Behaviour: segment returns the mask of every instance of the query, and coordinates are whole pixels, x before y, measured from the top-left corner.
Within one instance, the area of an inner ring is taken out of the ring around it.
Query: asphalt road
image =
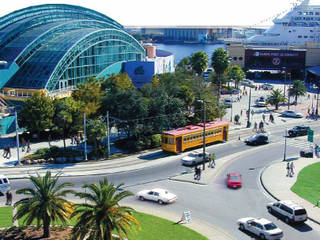
[[[244,153],[239,158],[222,171],[215,181],[208,185],[204,186],[195,184],[171,181],[167,178],[188,170],[188,168],[181,166],[179,157],[168,164],[155,167],[146,168],[141,170],[109,175],[108,176],[109,181],[116,184],[125,183],[124,188],[135,193],[140,190],[158,187],[166,188],[177,194],[179,198],[177,202],[173,204],[163,206],[150,202],[142,202],[133,197],[125,200],[124,204],[130,204],[144,206],[150,209],[160,209],[181,216],[184,211],[191,210],[192,217],[200,219],[210,225],[211,224],[217,226],[230,234],[236,239],[253,239],[250,235],[242,232],[237,228],[236,221],[239,218],[248,216],[259,217],[265,217],[273,221],[283,230],[285,235],[284,239],[320,239],[320,234],[313,229],[320,227],[309,221],[305,224],[300,226],[293,226],[285,224],[284,222],[269,214],[266,209],[266,203],[273,200],[266,194],[261,186],[259,178],[261,170],[273,161],[283,157],[284,147],[284,126],[275,126],[269,134],[271,142],[268,146],[254,147],[258,150],[253,154],[246,153],[246,150],[253,148],[245,145],[242,141],[233,141],[208,147],[207,150],[216,154],[217,158],[217,164],[219,164],[219,158],[238,152]],[[243,178],[243,188],[236,190],[231,190],[226,188],[225,177],[228,172],[238,172],[242,174]],[[72,177],[64,178],[63,181],[68,181],[74,183],[76,191],[81,191],[81,187],[84,182],[93,183],[103,176],[87,176],[85,177]],[[296,155],[302,147],[301,143],[307,137],[298,137],[300,138],[287,139],[287,156]],[[28,180],[11,180],[13,189],[18,189],[23,187],[30,186]],[[320,127],[311,127],[317,131],[319,133]],[[294,125],[289,122],[287,127]]]

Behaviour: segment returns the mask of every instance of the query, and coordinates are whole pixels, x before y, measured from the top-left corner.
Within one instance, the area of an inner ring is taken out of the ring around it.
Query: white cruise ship
[[[296,5],[292,9],[283,16],[273,19],[274,25],[268,29],[261,35],[256,35],[249,38],[244,42],[251,45],[273,46],[289,46],[302,45],[308,42],[320,42],[320,0],[304,0],[299,2],[301,3]]]

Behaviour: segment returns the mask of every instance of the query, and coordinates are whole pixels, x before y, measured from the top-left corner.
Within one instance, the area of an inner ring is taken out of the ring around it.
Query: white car
[[[265,97],[262,96],[256,100],[255,103],[257,107],[265,107],[266,105],[266,101]]]
[[[259,218],[247,217],[246,218],[242,218],[237,221],[237,223],[239,226],[240,230],[244,231],[245,230],[250,232],[254,234],[260,238],[261,239],[265,239],[272,240],[281,239],[283,236],[283,231],[276,226],[275,224],[268,220],[263,218]]]
[[[5,193],[11,189],[11,187],[9,179],[4,175],[0,175],[0,195],[4,195]]]
[[[201,163],[203,163],[203,151],[193,151],[186,156],[181,159],[182,166],[183,165],[191,166],[194,165]],[[206,162],[210,161],[209,160],[209,154],[210,153],[206,152]]]
[[[262,86],[263,89],[266,90],[271,90],[275,87],[273,85],[266,83],[265,82]]]
[[[155,189],[149,190],[143,190],[139,191],[136,195],[140,200],[149,200],[157,202],[160,204],[169,203],[173,202],[177,200],[177,196],[174,194],[164,189],[156,188]]]
[[[308,218],[306,210],[301,206],[289,200],[286,200],[282,201],[274,202],[267,204],[267,208],[270,213],[275,213],[282,216],[284,219],[286,223],[295,222],[305,222]]]
[[[303,118],[303,114],[300,113],[295,111],[289,110],[285,110],[287,111],[284,111],[280,113],[282,117],[286,117],[299,118]]]

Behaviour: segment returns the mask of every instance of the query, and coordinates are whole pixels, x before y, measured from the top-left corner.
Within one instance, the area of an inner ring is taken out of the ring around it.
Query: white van
[[[9,180],[6,176],[2,175],[0,175],[0,195],[5,195],[6,192],[11,189],[10,181]]]

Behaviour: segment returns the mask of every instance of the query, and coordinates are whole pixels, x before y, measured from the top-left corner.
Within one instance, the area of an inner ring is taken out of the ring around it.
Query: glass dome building
[[[101,77],[121,72],[122,62],[145,59],[145,50],[133,37],[124,31],[122,25],[110,18],[98,12],[83,7],[60,4],[48,4],[30,7],[18,10],[0,18],[0,87],[2,91],[2,95],[5,99],[18,98],[22,99],[31,95],[37,91],[43,91],[51,96],[60,95],[71,91],[77,84],[85,81],[90,77]]]

